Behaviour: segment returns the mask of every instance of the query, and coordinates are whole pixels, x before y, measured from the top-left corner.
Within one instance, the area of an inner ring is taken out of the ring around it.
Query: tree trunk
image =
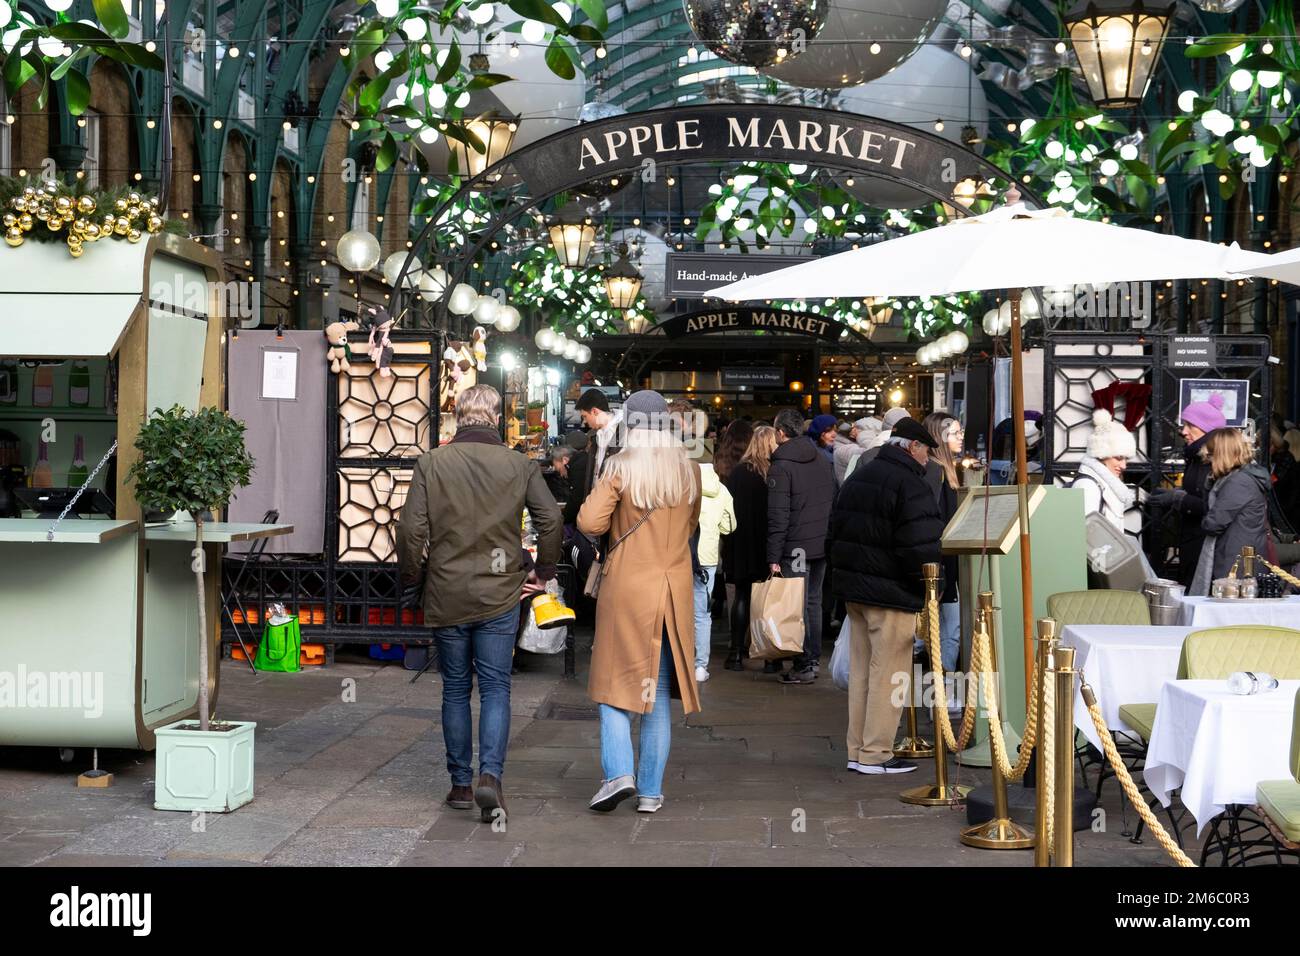
[[[192,565],[195,573],[198,598],[199,650],[198,660],[199,676],[198,701],[199,709],[200,730],[206,732],[209,728],[209,645],[206,629],[206,607],[204,581],[204,561],[202,549],[202,534],[203,522],[201,517],[196,517],[196,551]]]

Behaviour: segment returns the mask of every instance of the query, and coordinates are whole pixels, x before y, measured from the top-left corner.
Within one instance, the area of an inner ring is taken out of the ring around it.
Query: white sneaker
[[[695,678],[698,683],[708,682],[710,676],[706,668],[697,666],[695,669]]]
[[[851,771],[858,771],[860,767],[859,762],[851,760],[847,762],[847,769]]]
[[[638,796],[637,811],[643,813],[655,813],[663,806],[664,800],[663,796],[655,796],[651,797],[643,796]]]

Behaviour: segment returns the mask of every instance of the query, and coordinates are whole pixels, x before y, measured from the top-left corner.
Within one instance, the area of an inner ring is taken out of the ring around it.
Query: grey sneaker
[[[600,812],[607,812],[616,808],[619,803],[636,794],[635,779],[631,774],[618,777],[612,780],[602,781],[602,785],[590,802],[590,809]]]
[[[637,803],[637,811],[644,813],[653,813],[658,811],[663,806],[664,802],[663,796],[639,796]]]
[[[859,764],[857,772],[869,775],[884,774],[898,774],[911,772],[917,770],[917,765],[912,762],[895,757],[883,764]]]
[[[817,676],[812,666],[809,666],[799,670],[793,669],[787,672],[783,672],[778,679],[782,684],[810,684],[814,682]]]

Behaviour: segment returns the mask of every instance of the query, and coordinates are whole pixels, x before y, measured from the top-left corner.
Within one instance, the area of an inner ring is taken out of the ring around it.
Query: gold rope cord
[[[1300,587],[1300,578],[1297,578],[1281,568],[1256,555],[1256,560],[1260,562],[1272,572],[1288,583],[1296,587]]]
[[[939,614],[939,603],[937,599],[928,602],[924,611],[918,616],[921,623],[932,671],[935,689],[933,716],[935,725],[944,736],[945,745],[951,753],[955,754],[965,749],[969,742],[974,729],[978,702],[976,681],[967,679],[965,707],[959,735],[954,735],[947,707],[947,700],[941,656]],[[971,673],[976,673],[973,655]]]
[[[1037,706],[1040,678],[1037,672],[1036,660],[1031,682],[1030,699],[1027,706],[1025,728],[1017,762],[1013,767],[1009,760],[998,705],[995,675],[992,669],[991,637],[986,628],[976,630],[974,637],[979,666],[979,676],[984,688],[992,748],[998,771],[1008,780],[1021,779],[1028,768],[1037,732]],[[976,667],[973,660],[972,671]]]
[[[1039,760],[1046,771],[1042,775],[1042,785],[1045,797],[1043,839],[1048,847],[1053,846],[1054,836],[1055,794],[1055,713],[1056,699],[1054,674],[1036,674],[1032,690],[1038,693],[1040,681],[1042,685],[1042,714],[1040,724],[1042,728],[1042,743],[1039,753]]]
[[[1167,832],[1140,794],[1138,788],[1119,754],[1091,687],[1085,683],[1083,687],[1083,696],[1090,716],[1102,743],[1105,754],[1128,799],[1167,854],[1181,867],[1196,867],[1194,863]]]

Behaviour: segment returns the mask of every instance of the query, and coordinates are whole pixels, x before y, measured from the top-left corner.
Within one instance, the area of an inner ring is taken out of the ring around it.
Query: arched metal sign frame
[[[433,212],[408,252],[394,286],[393,314],[401,317],[407,276],[417,258],[429,265],[440,258],[449,277],[445,291],[435,303],[435,325],[444,325],[447,298],[456,284],[464,281],[475,261],[504,226],[556,196],[596,180],[636,175],[648,181],[669,168],[716,163],[771,162],[803,163],[906,186],[931,199],[949,204],[962,216],[970,213],[952,196],[955,185],[967,180],[989,184],[999,195],[1010,180],[1008,174],[970,150],[934,134],[890,121],[811,107],[744,104],[709,104],[677,107],[626,114],[575,126],[514,152],[468,180]],[[509,198],[484,227],[465,238],[455,255],[420,256],[455,207],[474,193],[508,194]],[[1023,199],[1030,205],[1043,205],[1037,197],[1022,190]]]

